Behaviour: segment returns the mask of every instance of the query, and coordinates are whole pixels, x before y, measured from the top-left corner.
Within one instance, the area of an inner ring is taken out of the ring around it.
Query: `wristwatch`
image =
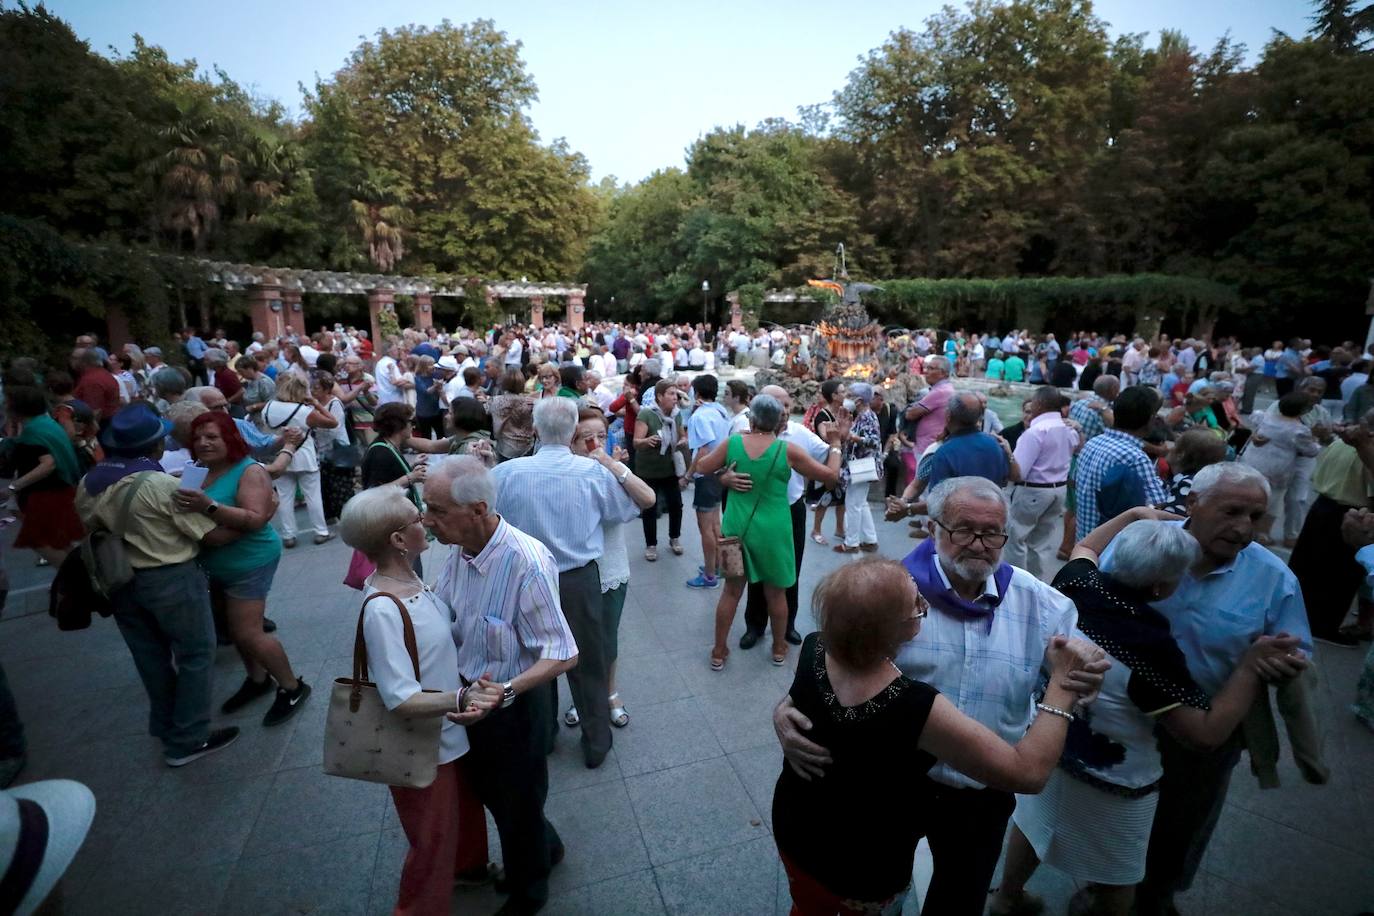
[[[217,512],[220,507],[218,503],[212,502],[205,508],[204,513],[208,516],[212,516]]]
[[[502,695],[501,708],[506,708],[513,704],[516,695],[511,681],[507,681],[502,686]]]
[[[628,466],[626,466],[621,474],[616,475],[616,479],[618,483],[623,485],[631,474],[631,472]]]

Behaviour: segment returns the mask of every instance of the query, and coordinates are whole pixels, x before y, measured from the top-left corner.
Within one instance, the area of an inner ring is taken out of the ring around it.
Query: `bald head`
[[[947,408],[947,426],[952,431],[961,431],[977,428],[984,414],[984,409],[981,402],[976,395],[971,392],[961,392],[949,400]]]
[[[777,385],[766,385],[758,393],[761,395],[766,395],[775,398],[782,406],[785,413],[790,413],[792,402],[791,397],[785,389]]]

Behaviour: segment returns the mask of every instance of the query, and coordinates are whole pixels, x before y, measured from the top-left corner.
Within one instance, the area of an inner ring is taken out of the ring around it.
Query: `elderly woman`
[[[177,448],[166,448],[159,461],[164,471],[175,477],[181,477],[185,467],[193,463],[195,459],[192,451],[193,439],[191,424],[198,417],[210,409],[198,400],[183,400],[169,406],[164,413],[164,418],[173,424],[167,445],[175,444]]]
[[[323,544],[333,538],[326,523],[321,488],[318,454],[313,439],[307,438],[293,456],[290,466],[274,483],[279,501],[276,512],[275,524],[282,539],[282,545],[288,549],[296,546],[295,492],[298,486],[304,495],[309,518],[315,531],[314,544]],[[261,413],[262,425],[275,434],[292,427],[306,432],[319,428],[335,428],[339,422],[311,394],[306,383],[293,373],[282,375],[277,384],[275,397],[265,405]]]
[[[448,453],[455,455],[472,455],[478,458],[490,469],[498,462],[491,433],[492,419],[482,403],[473,398],[460,398],[453,402],[450,411],[453,433],[448,439]]]
[[[170,366],[164,366],[153,372],[150,380],[154,406],[159,413],[164,413],[170,405],[180,400],[189,386],[189,377],[185,370]]]
[[[1131,911],[1135,885],[1144,877],[1147,849],[1163,770],[1155,733],[1160,726],[1182,742],[1201,749],[1215,749],[1229,739],[1262,688],[1265,659],[1285,656],[1299,645],[1297,636],[1259,636],[1219,692],[1210,699],[1195,683],[1165,617],[1150,605],[1173,594],[1185,572],[1200,558],[1197,542],[1170,514],[1140,506],[1100,526],[1080,542],[1052,584],[1074,601],[1079,614],[1075,634],[1107,650],[1111,663],[1096,701],[1069,724],[1069,734],[1060,763],[1039,794],[1018,796],[1002,882],[990,912],[996,914],[1018,912],[1038,902],[1026,899],[1024,886],[1041,861],[1086,884],[1093,914],[1124,916]],[[1118,541],[1109,564],[1098,570],[1097,560],[1114,538]]]
[[[814,509],[814,522],[811,538],[816,544],[824,545],[828,542],[822,533],[823,520],[828,507],[835,506],[835,535],[842,543],[846,540],[844,504],[846,495],[843,485],[827,488],[813,483],[808,485],[806,492],[807,504]],[[844,413],[845,386],[843,380],[831,378],[822,383],[820,390],[821,399],[818,408],[810,420],[811,429],[819,435],[823,423],[834,426],[839,416]]]
[[[715,614],[715,639],[710,661],[712,670],[722,671],[729,653],[726,640],[747,583],[756,582],[763,584],[773,641],[772,662],[779,667],[785,663],[787,651],[786,635],[788,612],[785,592],[797,579],[792,539],[778,533],[791,531],[791,513],[787,490],[792,471],[807,479],[833,485],[840,477],[840,443],[846,430],[844,422],[824,427],[831,449],[826,465],[812,458],[802,444],[778,439],[778,432],[786,428],[786,416],[777,398],[759,394],[750,404],[751,428],[748,433],[734,434],[697,462],[697,469],[702,475],[715,474],[726,468],[750,476],[750,489],[731,493],[721,525],[722,536],[740,538],[745,575],[727,576]]]
[[[350,416],[352,425],[362,444],[371,444],[373,414],[378,405],[378,399],[375,390],[375,379],[365,371],[363,361],[357,355],[349,355],[342,360],[340,376],[336,379],[339,390],[339,396]]]
[[[909,887],[925,802],[922,774],[938,760],[993,788],[1038,792],[1060,756],[1075,695],[1063,685],[1071,672],[1102,654],[1082,641],[1055,637],[1044,654],[1050,677],[1040,713],[1014,747],[964,713],[929,684],[903,676],[892,662],[902,644],[916,638],[929,607],[902,564],[868,557],[829,574],[815,589],[812,605],[821,630],[805,638],[790,693],[791,702],[814,724],[809,734],[828,748],[832,761],[824,779],[806,779],[786,763],[776,783],[772,808],[773,833],[787,874],[794,912],[807,915],[899,913]]]
[[[222,611],[231,637],[247,672],[243,684],[221,707],[222,713],[232,714],[275,688],[275,700],[263,718],[263,726],[277,726],[294,716],[312,689],[296,675],[278,639],[263,630],[266,601],[281,555],[281,540],[269,524],[277,507],[270,473],[253,459],[232,418],[222,411],[207,411],[191,421],[192,449],[198,464],[209,472],[200,489],[178,489],[172,497],[179,511],[208,514],[232,539],[212,538],[197,558],[209,581],[212,604]]]
[[[875,390],[869,383],[854,383],[849,386],[848,393],[853,405],[852,422],[844,440],[845,459],[842,474],[842,486],[845,492],[844,541],[833,548],[836,553],[875,552],[878,548],[876,530],[868,500],[868,492],[872,480],[852,481],[852,470],[861,465],[876,466],[877,478],[881,479],[883,471],[881,457],[882,439],[878,418],[871,408]]]
[[[74,545],[84,537],[85,530],[75,508],[76,487],[84,473],[77,453],[64,428],[50,416],[47,398],[42,390],[35,387],[10,387],[6,394],[6,405],[10,418],[18,422],[20,431],[13,444],[12,457],[14,476],[7,495],[16,497],[23,520],[13,546],[35,550],[40,558],[55,567],[60,565]]]
[[[676,556],[685,552],[680,541],[683,515],[680,478],[674,463],[674,453],[685,432],[677,414],[678,400],[677,390],[672,382],[662,378],[654,386],[652,403],[645,406],[637,416],[634,427],[635,472],[666,502],[669,520],[669,547]],[[643,510],[641,517],[646,547],[645,560],[657,561],[658,500],[651,506]]]
[[[499,381],[499,390],[486,405],[492,421],[492,432],[499,460],[507,460],[529,454],[533,450],[534,436],[532,413],[532,401],[524,392],[524,375],[517,366],[503,371]]]
[[[410,718],[447,717],[440,731],[437,778],[424,789],[391,787],[392,800],[410,847],[402,869],[395,913],[422,916],[448,916],[454,884],[480,884],[489,880],[485,812],[465,773],[462,759],[469,749],[465,726],[476,722],[501,703],[501,687],[480,681],[470,687],[461,686],[457,650],[450,628],[452,612],[414,573],[413,564],[428,545],[421,513],[398,486],[381,486],[358,493],[345,507],[339,527],[344,541],[375,564],[376,570],[368,582],[362,613],[362,630],[370,675],[387,709]],[[402,608],[412,623],[419,673],[418,679],[407,647]]]
[[[1299,456],[1295,464],[1294,473],[1283,502],[1285,520],[1284,529],[1284,547],[1294,546],[1310,507],[1313,496],[1311,481],[1316,461],[1315,457]],[[1335,420],[1323,402],[1327,386],[1325,379],[1314,375],[1300,380],[1294,391],[1304,394],[1312,405],[1301,417],[1303,425],[1310,429],[1318,444],[1324,448],[1333,441]],[[1265,418],[1275,417],[1280,411],[1276,400],[1265,411]]]
[[[355,491],[356,470],[360,459],[349,437],[346,409],[341,399],[335,395],[336,387],[335,377],[327,371],[317,370],[312,373],[311,396],[337,421],[333,427],[316,427],[310,432],[316,448],[321,478],[321,492],[326,522],[338,519],[344,505]]]
[[[535,378],[537,383],[534,392],[537,398],[556,397],[561,386],[561,374],[558,366],[549,360],[539,365]]]
[[[444,412],[441,398],[443,394],[444,378],[435,371],[435,359],[425,355],[415,357],[414,379],[416,399],[415,408],[415,425],[417,437],[427,439],[436,439],[444,437]]]
[[[1226,460],[1227,444],[1206,429],[1196,429],[1185,432],[1178,437],[1168,457],[1169,482],[1168,487],[1170,496],[1169,501],[1159,507],[1178,515],[1187,515],[1187,497],[1192,488],[1193,476],[1204,467]]]
[[[271,358],[264,349],[240,360],[238,371],[242,378],[243,397],[241,402],[247,417],[255,420],[265,405],[275,394],[275,381],[264,371]]]
[[[1303,415],[1312,410],[1313,405],[1308,395],[1301,390],[1295,390],[1278,399],[1278,414],[1267,413],[1261,416],[1248,445],[1239,460],[1262,473],[1269,482],[1269,527],[1256,535],[1256,540],[1266,544],[1272,542],[1272,527],[1282,511],[1285,515],[1284,532],[1287,541],[1294,541],[1304,519],[1286,517],[1289,504],[1286,499],[1288,491],[1295,484],[1299,461],[1314,458],[1322,449],[1312,431],[1303,421]]]

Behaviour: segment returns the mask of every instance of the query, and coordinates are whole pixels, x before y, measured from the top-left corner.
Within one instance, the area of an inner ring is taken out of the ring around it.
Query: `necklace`
[[[428,588],[424,581],[412,573],[410,577],[404,578],[380,572],[375,572],[373,578],[385,578],[409,586],[418,586],[421,591],[427,591]]]

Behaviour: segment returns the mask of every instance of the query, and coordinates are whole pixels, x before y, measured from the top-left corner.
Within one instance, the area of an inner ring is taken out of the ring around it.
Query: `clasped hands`
[[[460,725],[472,725],[479,721],[492,711],[501,706],[504,692],[504,685],[492,680],[489,670],[460,693],[461,710],[446,713],[446,719]]]

